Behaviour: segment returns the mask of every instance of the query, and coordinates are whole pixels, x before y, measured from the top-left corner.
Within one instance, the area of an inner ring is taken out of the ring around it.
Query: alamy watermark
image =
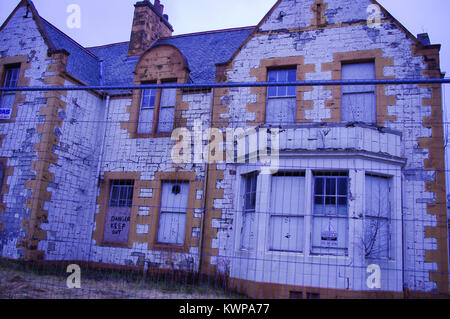
[[[367,287],[370,289],[381,289],[382,282],[380,281],[382,280],[381,273],[381,269],[380,265],[372,264],[367,267],[367,271],[370,275],[368,277],[366,281]]]
[[[75,264],[72,264],[67,267],[66,273],[70,273],[66,281],[66,284],[67,288],[72,289],[80,289],[81,287],[81,269],[79,265]]]
[[[228,128],[224,131],[217,128],[208,128],[203,131],[201,120],[195,120],[192,133],[189,129],[184,127],[175,129],[172,134],[172,140],[176,142],[172,149],[171,156],[173,163],[178,164],[198,164],[202,163],[213,164],[231,164],[258,163],[262,166],[261,173],[266,174],[275,174],[279,168],[279,151],[280,145],[279,140],[280,130],[276,128]],[[204,148],[203,141],[207,140],[207,144]]]
[[[367,25],[369,28],[376,29],[380,29],[381,27],[381,10],[380,6],[375,4],[372,4],[367,7],[367,14],[368,12],[369,16],[367,19]]]
[[[67,26],[70,29],[80,29],[81,27],[81,7],[77,4],[70,4],[69,6],[68,4],[66,11],[69,15],[66,20]]]

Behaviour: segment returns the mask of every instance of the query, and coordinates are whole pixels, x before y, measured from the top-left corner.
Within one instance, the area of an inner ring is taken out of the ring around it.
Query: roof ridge
[[[120,45],[126,44],[130,42],[131,41],[123,41],[121,42],[113,43],[102,45],[95,46],[89,47],[84,48],[87,50],[88,50],[104,48],[109,47]]]
[[[168,37],[163,37],[158,40],[161,40],[171,39],[175,38],[192,36],[196,36],[208,34],[219,33],[230,32],[237,31],[254,29],[256,26],[247,26],[245,27],[240,27],[223,29],[206,31],[195,32],[191,33],[176,35]]]
[[[52,28],[58,32],[67,39],[88,54],[98,61],[100,61],[100,58],[83,46],[76,41],[58,28],[47,20],[41,16],[40,15],[40,19],[44,22],[46,23]]]
[[[191,33],[176,35],[168,37],[163,37],[158,40],[164,40],[183,37],[196,36],[207,34],[220,33],[237,31],[254,29],[257,26],[247,26],[245,27],[241,27],[222,29],[207,31],[203,31]],[[124,41],[120,42],[107,44],[89,47],[84,48],[87,50],[106,48],[114,46],[123,45],[128,43],[131,41]]]

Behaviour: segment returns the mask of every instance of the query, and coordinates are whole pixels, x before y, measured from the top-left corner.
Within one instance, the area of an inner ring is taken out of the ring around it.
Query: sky
[[[95,46],[125,41],[129,40],[134,9],[134,4],[138,0],[33,0],[40,15],[85,47]],[[256,25],[277,1],[275,0],[160,0],[165,7],[164,12],[169,15],[169,21],[174,28],[174,35],[230,28]],[[450,78],[450,30],[448,24],[450,9],[450,0],[378,0],[382,5],[414,35],[425,32],[429,34],[432,44],[441,44],[441,68]],[[4,22],[8,16],[19,2],[19,0],[0,0],[0,25]],[[74,4],[80,8],[80,28],[70,28],[67,22],[73,11],[68,12],[68,7]],[[449,107],[450,95],[450,85],[445,85],[444,105]],[[444,122],[450,122],[450,107],[446,108]]]

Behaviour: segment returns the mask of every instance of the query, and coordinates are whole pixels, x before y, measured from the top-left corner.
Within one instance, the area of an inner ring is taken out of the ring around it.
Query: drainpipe
[[[98,162],[96,176],[95,174],[96,180],[96,184],[95,191],[97,192],[98,190],[100,177],[100,173],[104,155],[104,145],[106,137],[107,123],[107,117],[109,113],[110,103],[110,97],[108,94],[106,97],[105,105],[105,109],[104,107],[105,112],[103,118],[103,131],[101,136],[100,137],[101,140],[100,143],[99,161]],[[91,253],[93,244],[92,243],[92,234],[94,230],[95,223],[96,222],[92,221],[91,234],[91,240],[89,245],[88,262],[90,261]],[[93,205],[93,210],[92,215],[95,219],[96,204]]]
[[[108,94],[106,97],[105,107],[105,111],[103,121],[103,132],[101,136],[101,140],[99,158],[99,162],[96,175],[98,179],[100,178],[101,164],[103,163],[104,153],[104,145],[106,137],[107,125],[107,120],[109,112],[110,104],[110,97]]]
[[[208,200],[209,194],[208,190],[209,180],[209,169],[210,167],[209,160],[203,159],[205,162],[205,180],[203,194],[204,198],[203,211],[201,223],[200,238],[199,248],[200,250],[199,261],[198,272],[200,276],[203,270],[203,261],[204,255],[203,257],[204,240],[206,225],[206,217]],[[210,127],[212,127],[213,121],[214,104],[215,88],[212,88],[211,91],[210,115]],[[202,138],[203,140],[203,135]],[[203,149],[203,144],[202,147]],[[209,156],[209,151],[208,154]]]
[[[407,242],[406,241],[404,229],[404,216],[403,205],[404,201],[403,184],[403,177],[404,175],[402,173],[400,186],[401,190],[401,212],[401,227],[402,247],[402,280],[403,296],[404,300],[406,297],[405,276],[405,268],[406,264],[405,257],[405,250]],[[402,171],[404,168],[403,166]]]

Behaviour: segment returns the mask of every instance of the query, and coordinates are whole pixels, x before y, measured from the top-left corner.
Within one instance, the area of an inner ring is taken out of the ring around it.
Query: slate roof
[[[79,44],[63,32],[40,16],[31,0],[23,0],[31,9],[37,23],[39,30],[48,46],[50,51],[56,51],[63,50],[69,53],[67,64],[67,72],[76,79],[89,86],[108,85],[120,86],[121,85],[133,85],[134,71],[139,57],[128,58],[128,50],[129,42],[116,43],[97,47],[86,48]],[[170,44],[179,49],[184,56],[191,72],[189,77],[193,83],[215,83],[216,63],[227,62],[248,37],[256,27],[244,27],[240,28],[204,32],[173,36],[158,40],[153,47],[163,44]],[[22,1],[16,8],[24,4]]]
[[[253,31],[254,27],[247,27],[243,28],[204,32],[184,35],[180,35],[161,39],[154,44],[153,47],[163,44],[169,44],[178,48],[186,59],[189,67],[191,71],[190,76],[193,83],[211,83],[215,82],[215,75],[216,69],[215,64],[227,61],[245,40],[249,35]],[[103,85],[125,85],[133,83],[134,70],[139,58],[128,58],[128,42],[121,43],[91,48],[87,49],[103,61]]]
[[[93,54],[65,34],[43,18],[41,18],[42,25],[47,35],[51,40],[56,50],[65,50],[70,54],[67,63],[67,71],[77,79],[88,85],[100,85],[100,66],[99,59]]]

